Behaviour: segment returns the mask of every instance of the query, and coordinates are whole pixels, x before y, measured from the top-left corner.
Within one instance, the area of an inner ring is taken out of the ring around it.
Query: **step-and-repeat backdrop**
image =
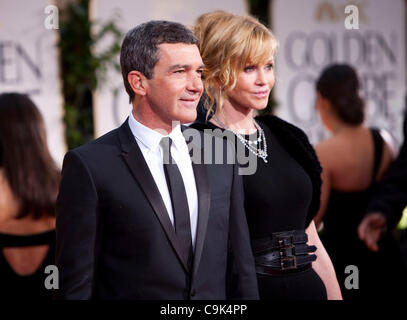
[[[400,143],[402,139],[402,115],[405,104],[405,9],[403,0],[374,0],[354,1],[352,6],[345,11],[350,1],[342,0],[272,0],[272,29],[281,44],[276,61],[277,82],[274,91],[278,105],[277,114],[305,130],[314,144],[327,136],[315,110],[315,81],[324,66],[337,62],[348,62],[356,68],[362,80],[364,97],[367,103],[367,124],[387,129]],[[64,140],[63,115],[60,74],[58,70],[57,31],[53,28],[57,26],[51,1],[47,0],[26,1],[22,0],[0,0],[0,93],[15,91],[29,94],[41,111],[45,120],[50,150],[56,162],[60,165],[67,147]],[[147,1],[121,0],[117,1],[93,0],[91,4],[91,17],[96,23],[96,28],[113,19],[124,32],[143,22],[153,19],[166,19],[192,25],[197,17],[204,12],[220,9],[239,14],[248,13],[246,0],[200,0]],[[96,91],[94,107],[95,136],[99,136],[120,125],[131,111],[120,72],[110,68]],[[111,39],[103,39],[95,49],[95,53],[101,52],[111,43]]]
[[[58,14],[56,7],[52,7],[52,2],[47,0],[26,1],[22,0],[0,0],[0,93],[11,92],[27,93],[40,110],[44,118],[46,126],[48,143],[52,156],[60,167],[67,148],[64,140],[63,113],[60,76],[58,69],[57,33],[58,21]]]
[[[280,43],[280,47],[276,61],[277,82],[274,91],[278,104],[277,114],[304,129],[314,144],[327,136],[315,110],[315,81],[324,67],[335,62],[348,63],[356,68],[360,76],[363,87],[362,92],[367,104],[367,124],[387,129],[396,139],[399,144],[402,140],[402,129],[403,111],[405,104],[405,9],[404,0],[369,0],[357,1],[335,0],[272,0],[272,28]]]

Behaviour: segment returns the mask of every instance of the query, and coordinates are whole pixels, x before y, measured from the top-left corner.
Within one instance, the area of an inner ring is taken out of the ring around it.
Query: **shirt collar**
[[[156,151],[162,138],[167,136],[171,138],[176,149],[180,151],[186,144],[185,138],[182,133],[180,124],[177,124],[173,129],[170,134],[166,135],[161,134],[161,133],[150,128],[137,121],[134,117],[132,113],[130,113],[128,122],[131,131],[136,139],[140,142],[147,148],[152,151]]]

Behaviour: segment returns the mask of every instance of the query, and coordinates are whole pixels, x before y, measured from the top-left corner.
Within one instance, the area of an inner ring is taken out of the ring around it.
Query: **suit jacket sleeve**
[[[71,151],[66,154],[63,164],[62,177],[56,208],[56,262],[59,272],[59,289],[56,291],[55,298],[60,299],[90,299],[92,296],[92,287],[94,276],[98,210],[98,202],[96,190],[92,177],[79,152]]]
[[[391,230],[396,226],[401,217],[402,211],[407,204],[407,144],[405,140],[398,157],[382,181],[377,187],[374,192],[367,211],[368,213],[375,212],[381,212],[386,216],[388,229]]]
[[[242,177],[238,175],[238,164],[234,165],[233,182],[231,196],[230,218],[229,223],[229,241],[228,264],[227,291],[227,299],[259,299],[258,289],[253,257],[250,242],[249,232],[244,207],[244,200]]]

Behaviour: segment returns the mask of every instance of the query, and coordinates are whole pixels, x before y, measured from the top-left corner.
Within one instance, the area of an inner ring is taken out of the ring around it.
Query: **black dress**
[[[371,252],[358,237],[357,229],[366,212],[371,195],[375,185],[374,180],[380,166],[383,148],[383,140],[378,130],[371,129],[372,136],[374,143],[374,165],[371,178],[372,183],[367,189],[359,192],[350,192],[335,190],[331,191],[324,219],[324,229],[321,235],[321,239],[334,265],[344,300],[355,299],[381,299],[399,295],[397,288],[403,289],[401,283],[405,282],[406,272],[403,265],[398,245],[391,233],[387,233],[379,242],[379,252]],[[356,266],[358,271],[352,267],[345,273],[346,266]],[[348,276],[348,289],[345,285],[345,280]],[[358,285],[358,290],[352,288]]]
[[[50,290],[46,289],[44,282],[45,282],[46,277],[50,275],[45,273],[45,269],[47,265],[55,265],[55,230],[49,231],[37,234],[20,236],[0,233],[0,299],[5,300],[51,300],[53,292]],[[45,245],[49,245],[48,252],[40,267],[32,274],[23,276],[16,273],[11,267],[3,255],[3,248],[19,247]]]
[[[314,212],[310,215],[310,207],[313,200],[313,182],[309,175],[290,153],[284,147],[273,131],[273,128],[268,126],[269,121],[275,121],[286,129],[290,130],[289,126],[272,116],[258,117],[258,122],[264,131],[266,138],[268,149],[267,163],[252,154],[246,149],[246,157],[251,156],[257,163],[257,169],[254,174],[243,176],[243,180],[245,195],[245,207],[251,239],[264,238],[276,232],[295,230],[305,230],[313,218]],[[314,270],[311,268],[304,271],[274,276],[258,274],[258,280],[260,299],[294,300],[323,300],[327,298],[326,289],[321,279]],[[205,123],[201,122],[191,126],[201,130],[220,128],[209,122]],[[257,139],[257,133],[245,137],[253,141]],[[237,144],[242,143],[237,140]],[[240,146],[236,146],[237,151]]]

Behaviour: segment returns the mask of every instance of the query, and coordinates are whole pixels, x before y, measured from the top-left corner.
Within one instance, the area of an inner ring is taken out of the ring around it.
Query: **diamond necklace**
[[[256,156],[262,158],[265,163],[267,163],[268,162],[267,157],[268,156],[267,151],[267,144],[265,135],[263,130],[253,118],[254,124],[259,133],[259,136],[257,140],[253,141],[250,140],[245,138],[244,136],[230,128],[226,126],[227,125],[223,122],[214,114],[212,117],[217,123],[226,129],[229,130],[238,137],[238,138],[245,147]],[[261,148],[262,141],[263,142],[264,149],[259,149]]]

